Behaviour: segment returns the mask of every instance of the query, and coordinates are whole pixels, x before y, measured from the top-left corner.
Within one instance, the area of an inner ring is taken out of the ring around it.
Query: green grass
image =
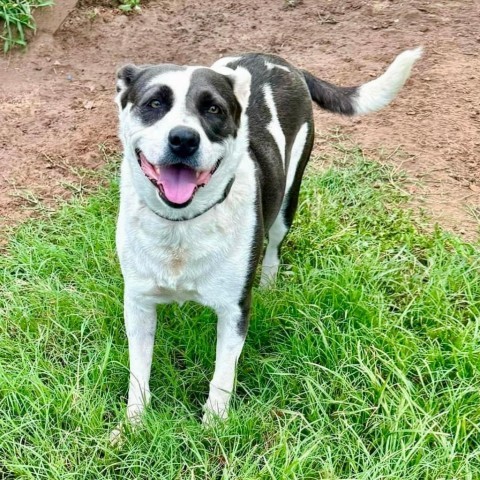
[[[120,4],[119,9],[126,13],[133,12],[137,12],[141,11],[140,2],[141,4],[140,0],[119,0]]]
[[[160,308],[152,381],[153,403],[140,430],[128,433],[125,445],[117,449],[108,446],[108,435],[124,414],[128,378],[126,341],[122,320],[122,281],[115,253],[114,232],[118,191],[117,179],[88,198],[77,198],[49,219],[32,221],[18,228],[11,238],[8,252],[0,261],[0,478],[51,479],[369,479],[480,479],[480,255],[478,245],[468,244],[437,229],[430,235],[416,229],[389,169],[364,159],[360,151],[353,149],[341,153],[340,164],[319,175],[310,172],[305,182],[299,214],[285,248],[285,266],[275,287],[265,293],[256,288],[251,326],[238,371],[238,387],[229,421],[210,429],[202,429],[199,420],[213,369],[215,322],[212,312],[193,304]]]
[[[6,54],[14,45],[26,46],[26,34],[28,30],[35,30],[35,20],[33,16],[33,12],[35,8],[48,6],[53,4],[53,0],[0,0],[0,38],[3,43],[3,49]]]
[[[50,6],[54,4],[54,0],[0,0],[0,38],[3,44],[3,50],[5,54],[15,46],[21,46],[25,47],[27,44],[27,32],[30,30],[35,31],[36,27],[35,20],[33,13],[36,8]],[[118,0],[118,8],[126,13],[141,11],[141,0]]]

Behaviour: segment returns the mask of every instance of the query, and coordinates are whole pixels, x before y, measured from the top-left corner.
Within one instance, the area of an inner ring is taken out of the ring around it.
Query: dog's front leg
[[[150,395],[149,382],[151,370],[156,324],[156,307],[154,303],[141,296],[134,295],[126,289],[125,293],[124,308],[126,331],[128,340],[129,352],[130,374],[129,388],[127,410],[127,417],[130,422],[134,424],[139,422],[142,413],[145,407],[150,401]]]
[[[237,362],[244,345],[248,321],[249,308],[241,308],[237,305],[226,308],[217,308],[216,312],[218,316],[217,334],[216,358],[214,375],[210,383],[209,396],[204,407],[205,413],[203,418],[203,422],[208,424],[216,417],[223,419],[227,418],[229,403],[234,387],[235,375]]]

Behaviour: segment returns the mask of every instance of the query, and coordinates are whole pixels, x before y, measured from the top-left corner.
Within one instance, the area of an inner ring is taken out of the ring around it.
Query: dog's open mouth
[[[190,203],[198,189],[206,185],[219,166],[221,159],[219,159],[211,170],[207,171],[198,171],[184,164],[180,164],[161,166],[157,166],[150,163],[142,152],[137,149],[136,151],[138,161],[142,170],[146,176],[157,188],[161,197],[170,205],[176,207],[184,207]]]

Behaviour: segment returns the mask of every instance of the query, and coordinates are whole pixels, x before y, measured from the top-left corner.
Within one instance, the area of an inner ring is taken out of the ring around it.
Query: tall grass
[[[11,49],[14,45],[26,46],[26,35],[28,30],[35,30],[35,20],[33,14],[34,8],[49,6],[53,4],[53,0],[0,0],[0,29],[1,33],[0,37],[3,43],[3,49],[5,53]]]
[[[116,450],[108,445],[108,434],[123,417],[128,379],[127,346],[122,319],[122,281],[115,253],[114,234],[118,190],[116,178],[89,198],[76,199],[49,219],[24,224],[11,236],[8,253],[0,261],[0,478],[62,479],[75,478],[98,479],[128,478],[143,479],[480,479],[480,257],[478,245],[468,244],[438,229],[424,234],[414,224],[388,169],[365,159],[357,149],[349,149],[338,165],[321,174],[309,173],[304,185],[299,214],[284,249],[285,265],[275,287],[267,291],[255,290],[251,327],[238,370],[238,387],[229,421],[204,430],[199,422],[214,361],[215,321],[213,313],[195,304],[161,307],[152,377],[153,401],[141,428],[127,435],[126,443]]]

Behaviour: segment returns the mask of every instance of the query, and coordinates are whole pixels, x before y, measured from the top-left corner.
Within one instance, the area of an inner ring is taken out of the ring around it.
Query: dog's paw
[[[279,264],[277,263],[271,265],[263,263],[262,265],[260,281],[260,288],[269,288],[275,283],[277,276],[279,268]]]
[[[205,426],[211,426],[220,421],[225,421],[228,417],[228,399],[222,398],[215,398],[214,396],[210,395],[205,404],[203,408],[204,412],[202,420],[202,424]]]
[[[202,425],[205,427],[210,427],[215,425],[216,423],[225,421],[228,417],[228,409],[218,410],[213,410],[209,408],[206,403],[204,407],[204,413],[202,419]]]
[[[110,433],[109,438],[109,442],[110,446],[117,448],[121,447],[125,442],[125,427],[123,423],[121,423]]]
[[[140,408],[137,406],[127,406],[127,420],[124,422],[120,422],[116,428],[110,433],[109,440],[110,445],[114,447],[121,447],[125,442],[126,435],[126,431],[133,431],[137,430],[140,426],[142,422],[143,406]]]

